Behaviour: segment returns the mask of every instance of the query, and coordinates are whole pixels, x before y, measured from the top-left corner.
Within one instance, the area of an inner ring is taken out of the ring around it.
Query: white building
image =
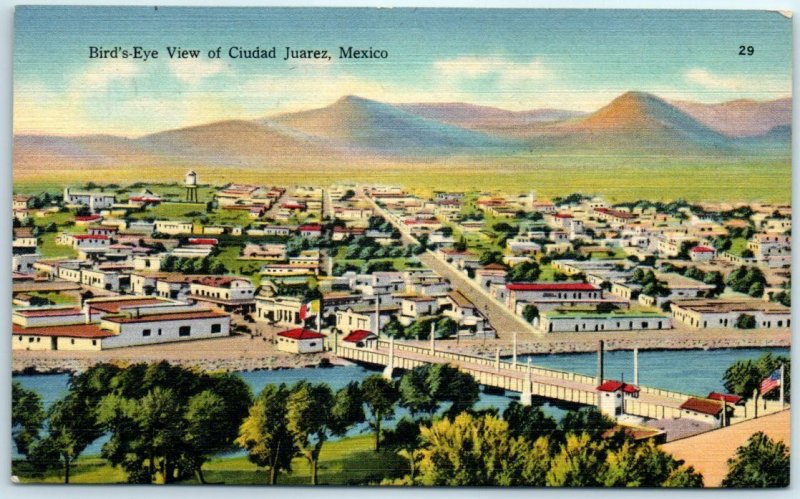
[[[325,336],[321,334],[307,329],[299,328],[277,333],[277,349],[281,351],[298,354],[311,353],[319,353],[324,351],[324,342]]]
[[[64,203],[68,205],[78,205],[87,206],[93,212],[111,208],[115,204],[116,200],[113,194],[90,192],[82,192],[72,191],[65,187],[63,199]]]
[[[734,328],[739,318],[743,315],[752,316],[755,320],[755,327],[761,329],[790,327],[791,317],[791,309],[780,304],[761,300],[735,299],[713,300],[701,299],[694,300],[684,300],[672,302],[671,307],[673,318],[678,321],[696,328]]]

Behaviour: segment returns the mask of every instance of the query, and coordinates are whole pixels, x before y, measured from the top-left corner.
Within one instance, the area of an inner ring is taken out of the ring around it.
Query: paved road
[[[496,332],[499,339],[512,341],[514,332],[518,332],[518,339],[529,338],[532,334],[539,335],[543,334],[514,314],[484,292],[480,290],[476,282],[450,265],[440,259],[432,251],[426,251],[425,253],[418,255],[419,260],[439,275],[449,280],[452,288],[459,291],[471,301],[485,315]],[[401,232],[401,239],[404,244],[419,244],[418,240],[412,236],[402,224],[361,191],[360,195],[370,203],[374,210],[395,226]]]

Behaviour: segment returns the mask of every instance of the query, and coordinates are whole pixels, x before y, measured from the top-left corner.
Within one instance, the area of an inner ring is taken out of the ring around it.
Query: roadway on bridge
[[[488,365],[466,360],[457,360],[440,357],[419,351],[411,351],[396,347],[393,354],[396,359],[402,358],[427,363],[451,364],[466,372],[472,374],[477,372],[500,375],[521,380],[525,379],[527,373],[525,371],[511,368],[509,362],[501,362],[499,372],[494,365]],[[532,382],[577,390],[591,392],[596,392],[596,382],[587,382],[575,379],[566,379],[539,373],[531,373]],[[686,399],[685,397],[677,398],[645,392],[640,392],[639,396],[635,401],[644,403],[668,407],[678,408]],[[390,349],[383,343],[373,351],[388,357]]]

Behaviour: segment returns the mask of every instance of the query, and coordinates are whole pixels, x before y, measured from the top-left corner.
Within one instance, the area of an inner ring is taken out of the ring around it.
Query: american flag
[[[781,382],[780,370],[776,369],[770,376],[761,381],[759,388],[760,393],[762,396],[766,394],[776,388],[780,386]]]

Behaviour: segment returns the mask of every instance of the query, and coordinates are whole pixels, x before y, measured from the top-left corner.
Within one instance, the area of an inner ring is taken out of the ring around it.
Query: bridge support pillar
[[[497,347],[496,351],[495,360],[495,368],[496,372],[500,372],[500,347]]]
[[[637,386],[639,385],[639,352],[638,347],[633,349],[633,371],[634,379],[633,384]]]
[[[391,381],[393,375],[394,363],[394,337],[390,336],[389,345],[389,355],[387,364],[383,372],[383,377]]]
[[[533,384],[532,377],[530,369],[530,362],[529,367],[526,375],[523,387],[520,398],[520,403],[524,406],[529,406],[532,404],[533,392]]]

